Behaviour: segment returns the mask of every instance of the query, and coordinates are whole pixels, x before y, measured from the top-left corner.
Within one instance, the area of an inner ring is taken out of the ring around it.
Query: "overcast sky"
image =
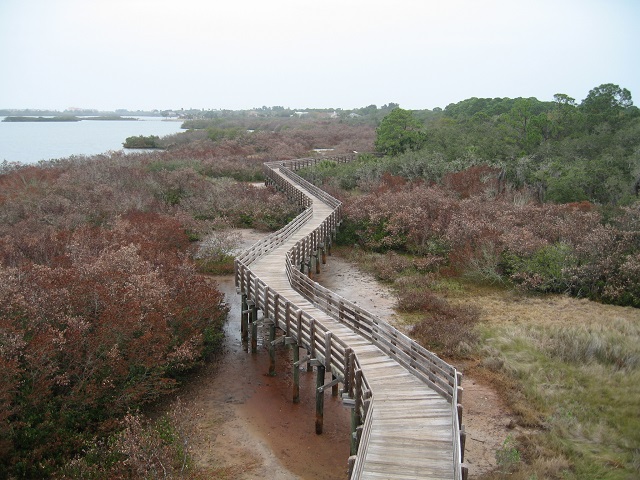
[[[407,109],[433,109],[473,97],[534,97],[552,101],[554,93],[565,93],[581,102],[592,88],[610,82],[631,90],[636,105],[640,105],[640,0],[321,0],[0,0],[0,108],[47,108],[61,110],[71,107],[99,109],[241,109],[278,105],[293,108],[353,108],[394,102]]]

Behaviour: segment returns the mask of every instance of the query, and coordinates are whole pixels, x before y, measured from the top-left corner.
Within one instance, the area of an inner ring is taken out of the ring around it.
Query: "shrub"
[[[495,452],[496,461],[503,473],[507,473],[514,469],[516,465],[520,462],[521,458],[520,451],[516,448],[515,443],[511,435],[509,435],[504,441],[500,449]]]
[[[139,135],[141,136],[135,136],[127,137],[123,144],[124,148],[144,148],[142,149],[150,148],[159,148],[159,137],[154,135],[146,136]]]
[[[505,252],[503,266],[504,270],[514,282],[529,290],[544,292],[567,292],[570,282],[568,273],[569,269],[577,264],[577,259],[571,247],[563,243],[558,243],[541,248],[529,257],[522,257]]]
[[[107,442],[100,440],[93,441],[83,454],[66,463],[61,470],[61,478],[90,478],[95,480],[118,478],[150,478],[181,479],[193,478],[198,475],[191,464],[190,453],[190,441],[193,433],[186,420],[191,414],[179,401],[169,412],[153,422],[138,413],[128,413],[119,423],[118,431],[113,434]]]
[[[98,432],[103,435],[113,429],[113,420],[171,390],[182,373],[196,365],[219,341],[226,308],[216,287],[197,276],[194,268],[180,251],[189,242],[176,220],[152,214],[133,213],[119,220],[111,230],[87,227],[51,238],[51,250],[57,252],[53,264],[37,264],[24,257],[16,267],[0,267],[0,360],[6,371],[0,378],[5,397],[0,399],[11,413],[0,435],[4,445],[3,468],[15,476],[49,476],[64,458],[79,451],[90,436]]]
[[[453,306],[444,300],[437,297],[433,294],[425,292],[415,297],[417,302],[405,304],[405,307],[412,307],[421,311],[424,317],[410,330],[411,336],[428,349],[450,358],[463,357],[467,354],[466,348],[477,340],[473,327],[479,321],[479,313],[476,307],[470,306]]]

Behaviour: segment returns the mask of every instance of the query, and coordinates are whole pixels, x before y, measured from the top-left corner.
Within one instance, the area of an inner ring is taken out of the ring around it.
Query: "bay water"
[[[30,164],[45,160],[65,158],[74,155],[92,155],[121,150],[126,137],[144,135],[144,136],[155,135],[160,137],[176,133],[181,131],[182,120],[167,120],[161,117],[134,117],[138,120],[84,120],[76,122],[1,122],[5,118],[0,116],[0,164],[4,161]]]

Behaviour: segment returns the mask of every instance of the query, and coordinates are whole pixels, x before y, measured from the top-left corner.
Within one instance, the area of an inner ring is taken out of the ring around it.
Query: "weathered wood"
[[[299,355],[299,351],[300,349],[298,345],[293,345],[293,399],[293,403],[300,403],[300,369],[299,364],[300,360]]]
[[[251,308],[251,353],[257,353],[257,338],[258,334],[257,329],[257,314],[258,310],[256,305],[252,305]]]
[[[291,336],[291,313],[290,309],[291,305],[290,302],[287,301],[285,305],[285,332],[287,336]]]
[[[324,389],[320,387],[322,387],[324,383],[325,373],[325,369],[324,365],[318,365],[316,368],[316,409],[315,430],[316,434],[322,434],[323,430],[324,404]]]
[[[460,377],[455,369],[372,314],[313,282],[307,275],[317,275],[331,249],[332,240],[342,220],[341,203],[288,169],[317,163],[317,158],[277,162],[265,165],[265,176],[305,209],[293,222],[239,256],[234,263],[237,289],[263,311],[266,326],[285,329],[284,344],[294,344],[294,376],[299,375],[300,365],[306,361],[307,366],[332,371],[332,382],[316,381],[317,420],[325,390],[331,385],[333,395],[342,380],[344,403],[352,403],[356,437],[359,442],[349,463],[353,478],[449,478],[461,480],[463,474],[460,427],[462,411],[458,411]],[[306,348],[310,355],[300,361],[299,348]],[[278,344],[269,331],[269,348]],[[339,156],[334,160],[341,163],[353,157]],[[258,322],[252,321],[252,333]]]
[[[275,343],[276,331],[276,327],[274,323],[269,326],[269,355],[270,359],[269,372],[269,376],[276,376],[276,365],[275,367],[276,359],[276,351],[275,353],[276,347]]]
[[[332,375],[332,384],[333,382],[332,389],[332,395],[333,397],[337,397],[339,392],[339,384],[340,380],[334,375]]]
[[[246,342],[248,338],[248,317],[249,315],[247,303],[247,295],[243,293],[241,299],[241,341]]]

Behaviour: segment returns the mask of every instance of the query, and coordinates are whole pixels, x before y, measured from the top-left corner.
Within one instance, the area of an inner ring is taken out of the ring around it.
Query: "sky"
[[[236,110],[270,106],[349,109],[394,102],[407,109],[433,109],[474,97],[533,97],[550,102],[558,92],[582,101],[591,89],[607,82],[629,89],[640,107],[640,0],[239,0],[0,0],[0,108],[131,110],[228,109]]]

